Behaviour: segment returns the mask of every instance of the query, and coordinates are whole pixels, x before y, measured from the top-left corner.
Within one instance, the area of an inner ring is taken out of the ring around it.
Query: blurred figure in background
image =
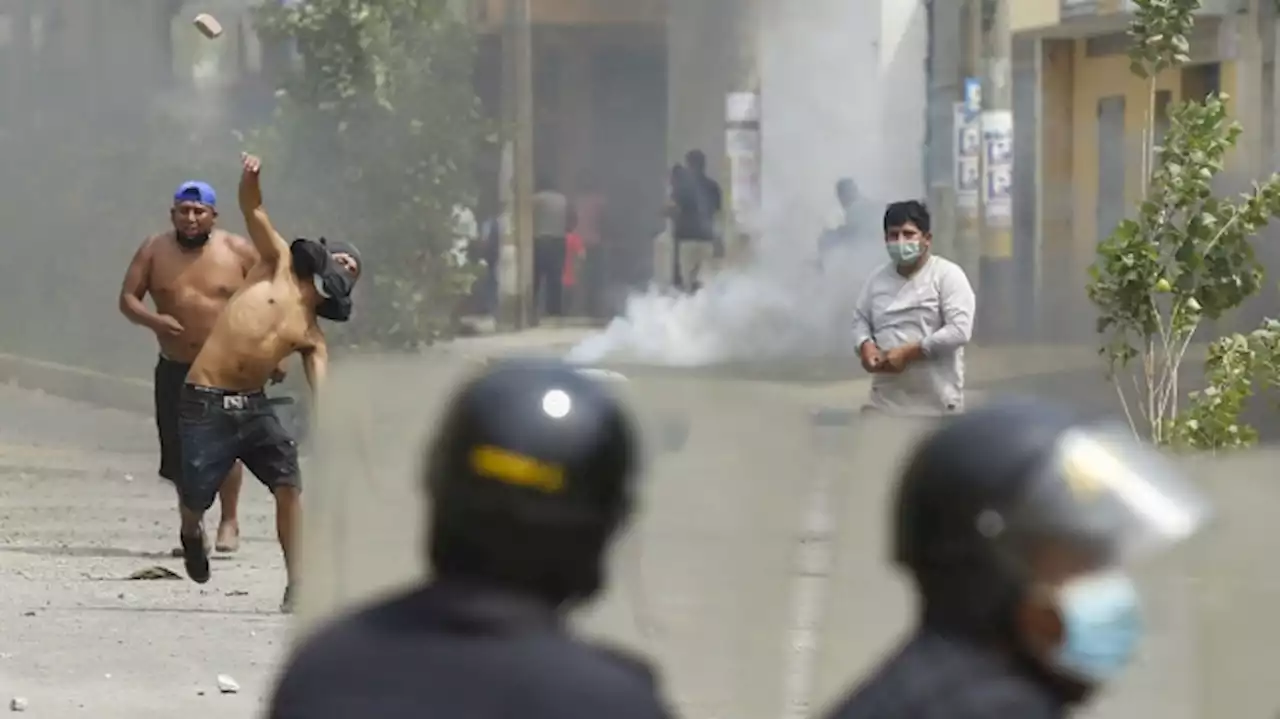
[[[562,285],[564,289],[566,306],[569,313],[574,316],[582,316],[585,309],[584,287],[580,285],[579,280],[582,274],[582,269],[589,260],[589,256],[586,250],[584,242],[580,234],[576,230],[566,233],[565,248],[566,253],[562,276]]]
[[[837,206],[827,223],[828,230],[846,227],[855,228],[855,233],[870,234],[877,234],[879,222],[879,214],[883,209],[874,202],[863,195],[855,181],[849,177],[843,177],[838,180],[835,186],[835,197]]]
[[[475,213],[471,208],[463,205],[455,205],[452,210],[453,226],[454,233],[451,252],[457,266],[465,266],[469,264],[473,248],[479,240],[479,228]]]
[[[567,614],[599,594],[605,583],[606,555],[619,529],[630,519],[635,501],[640,448],[630,415],[606,387],[565,364],[553,361],[508,361],[495,365],[463,387],[444,412],[440,429],[428,447],[423,487],[428,498],[428,554],[433,577],[429,582],[341,619],[304,642],[288,661],[270,702],[269,719],[407,719],[427,716],[466,719],[660,719],[668,716],[653,673],[643,661],[577,639],[568,631]]]
[[[479,227],[476,251],[476,257],[486,265],[477,283],[481,312],[488,315],[495,315],[498,310],[499,285],[498,280],[499,264],[503,239],[506,233],[506,214],[495,200],[489,203],[488,211],[482,211],[484,218]]]
[[[159,346],[159,356],[154,372],[155,418],[160,447],[159,476],[177,485],[181,478],[182,459],[179,431],[179,399],[191,366],[227,302],[243,283],[259,256],[249,240],[216,228],[217,198],[214,188],[206,182],[188,181],[177,187],[169,214],[174,229],[151,236],[140,245],[127,268],[119,300],[119,310],[130,321],[154,332]],[[243,465],[236,461],[219,490],[221,516],[214,549],[223,553],[235,552],[239,545],[238,504],[243,478]],[[145,304],[149,294],[155,305],[154,311]],[[175,548],[172,555],[182,556],[182,548]]]
[[[912,200],[890,204],[882,216],[885,245],[890,260],[872,274],[864,286],[854,314],[853,335],[864,369],[873,375],[870,399],[870,409],[907,414],[936,415],[960,412],[964,409],[964,348],[971,339],[976,305],[975,295],[965,273],[957,264],[931,253],[931,217],[925,204]]]
[[[609,261],[609,252],[603,229],[608,202],[600,181],[595,172],[589,169],[579,175],[577,191],[573,199],[573,207],[577,218],[576,232],[580,238],[585,254],[581,276],[582,287],[579,289],[587,316],[599,317],[604,315],[604,285],[607,274],[606,266]]]
[[[818,257],[820,267],[831,252],[851,247],[861,240],[870,240],[879,241],[880,225],[878,213],[873,203],[864,199],[861,195],[856,184],[852,178],[845,177],[838,180],[835,186],[836,210],[827,218],[823,231],[818,240]]]
[[[563,298],[563,276],[566,235],[574,225],[572,208],[566,196],[556,188],[550,179],[544,176],[538,179],[537,190],[532,198],[534,246],[534,307],[543,306],[546,316],[559,317],[564,315]]]
[[[717,261],[723,254],[719,232],[719,223],[722,210],[722,192],[719,184],[707,175],[705,153],[695,149],[685,155],[685,171],[677,176],[673,173],[673,211],[672,234],[677,262],[675,282],[685,291],[694,292],[700,287],[707,276],[714,272]]]
[[[654,283],[663,288],[679,287],[681,283],[675,240],[675,229],[680,213],[678,195],[689,182],[688,171],[681,163],[673,165],[668,175],[666,202],[661,213],[666,221],[664,230],[654,240]]]
[[[910,459],[896,489],[892,561],[913,579],[921,610],[917,626],[903,647],[824,717],[828,719],[1056,719],[1076,713],[1100,689],[1117,678],[1135,655],[1143,630],[1139,591],[1130,573],[1136,560],[1183,542],[1201,527],[1210,511],[1206,501],[1158,451],[1137,441],[1127,427],[1110,429],[1090,424],[1063,408],[1039,402],[1001,402],[952,419],[922,442]]]

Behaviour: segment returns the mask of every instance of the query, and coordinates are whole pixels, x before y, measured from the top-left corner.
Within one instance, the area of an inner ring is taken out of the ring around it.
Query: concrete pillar
[[[804,3],[770,2],[761,8],[760,50],[763,144],[764,251],[779,249],[789,254],[811,251],[826,219],[835,210],[834,183],[842,176],[852,176],[866,197],[878,203],[925,196],[924,169],[927,84],[926,66],[927,24],[925,4],[916,0],[877,0],[873,2],[849,2],[845,0],[808,0]]]
[[[962,2],[933,2],[927,30],[929,47],[929,71],[926,184],[935,227],[934,246],[936,252],[957,261],[957,246],[960,220],[956,205],[956,180],[955,159],[957,130],[954,114],[954,104],[963,101],[964,67],[964,7]]]
[[[706,153],[709,170],[718,175],[725,163],[723,134],[725,96],[735,88],[741,75],[740,64],[748,62],[755,52],[739,48],[750,35],[751,18],[761,0],[683,0],[669,4],[667,35],[669,79],[668,90],[668,154],[670,163],[678,162],[689,149],[698,148]]]
[[[754,84],[751,69],[757,67],[763,117],[763,226],[762,251],[811,252],[826,217],[835,209],[834,184],[839,177],[852,176],[870,199],[877,202],[924,197],[927,22],[922,0],[877,0],[870,2],[823,0],[790,3],[773,0],[686,0],[671,4],[668,23],[669,83],[668,152],[673,163],[690,147],[703,149],[713,170],[724,167],[724,106],[726,93]]]

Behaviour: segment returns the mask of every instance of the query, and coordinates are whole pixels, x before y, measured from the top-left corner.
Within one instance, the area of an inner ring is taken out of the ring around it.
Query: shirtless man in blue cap
[[[174,193],[170,214],[173,228],[147,238],[136,251],[125,275],[118,306],[127,319],[152,331],[159,342],[159,356],[154,372],[155,419],[160,442],[160,477],[176,484],[179,480],[182,464],[178,425],[179,397],[190,368],[231,296],[243,285],[250,269],[258,262],[258,254],[250,240],[217,228],[217,197],[213,187],[205,182],[191,181],[182,183]],[[238,503],[242,481],[242,465],[235,463],[220,488],[221,518],[215,542],[217,552],[235,552],[239,546]],[[155,309],[146,305],[146,296],[150,295]],[[181,556],[181,549],[175,549],[174,556]]]

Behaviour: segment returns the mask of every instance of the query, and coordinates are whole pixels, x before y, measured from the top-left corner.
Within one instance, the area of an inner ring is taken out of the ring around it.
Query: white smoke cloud
[[[587,364],[610,360],[687,367],[738,361],[843,355],[852,353],[849,329],[854,303],[867,276],[886,261],[882,243],[876,237],[866,237],[830,253],[820,271],[810,256],[799,256],[787,263],[757,261],[743,268],[726,270],[712,277],[701,291],[691,295],[655,288],[628,298],[624,313],[612,321],[604,331],[586,339],[570,351],[567,360]]]
[[[758,8],[758,63],[761,98],[761,234],[753,241],[754,258],[747,266],[717,275],[694,297],[653,290],[629,298],[624,312],[603,331],[575,347],[568,358],[586,363],[610,360],[681,366],[852,354],[849,331],[854,304],[865,279],[886,261],[881,226],[884,202],[923,196],[921,169],[924,165],[928,29],[924,3],[852,2],[845,0],[808,0],[802,3],[747,3]],[[867,211],[856,223],[863,239],[830,259],[821,273],[813,267],[817,236],[835,208],[834,183],[845,175],[857,181]],[[691,95],[679,95],[695,131],[681,124],[680,141],[707,149],[727,142],[717,122],[702,124],[722,101],[713,91],[704,105]],[[681,58],[700,58],[705,47],[735,42],[732,24],[713,14],[714,22],[698,29],[705,42],[671,45]]]

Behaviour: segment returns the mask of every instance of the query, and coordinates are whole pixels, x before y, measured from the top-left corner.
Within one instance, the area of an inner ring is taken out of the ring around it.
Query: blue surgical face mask
[[[1056,668],[1077,679],[1097,684],[1111,680],[1125,668],[1132,658],[1143,632],[1139,593],[1132,579],[1123,573],[1109,572],[1087,576],[1072,581],[1057,590],[1057,598],[1064,629],[1064,640],[1053,659]]]
[[[886,248],[891,259],[899,266],[908,265],[916,261],[922,255],[922,246],[920,240],[897,240],[886,243]]]

